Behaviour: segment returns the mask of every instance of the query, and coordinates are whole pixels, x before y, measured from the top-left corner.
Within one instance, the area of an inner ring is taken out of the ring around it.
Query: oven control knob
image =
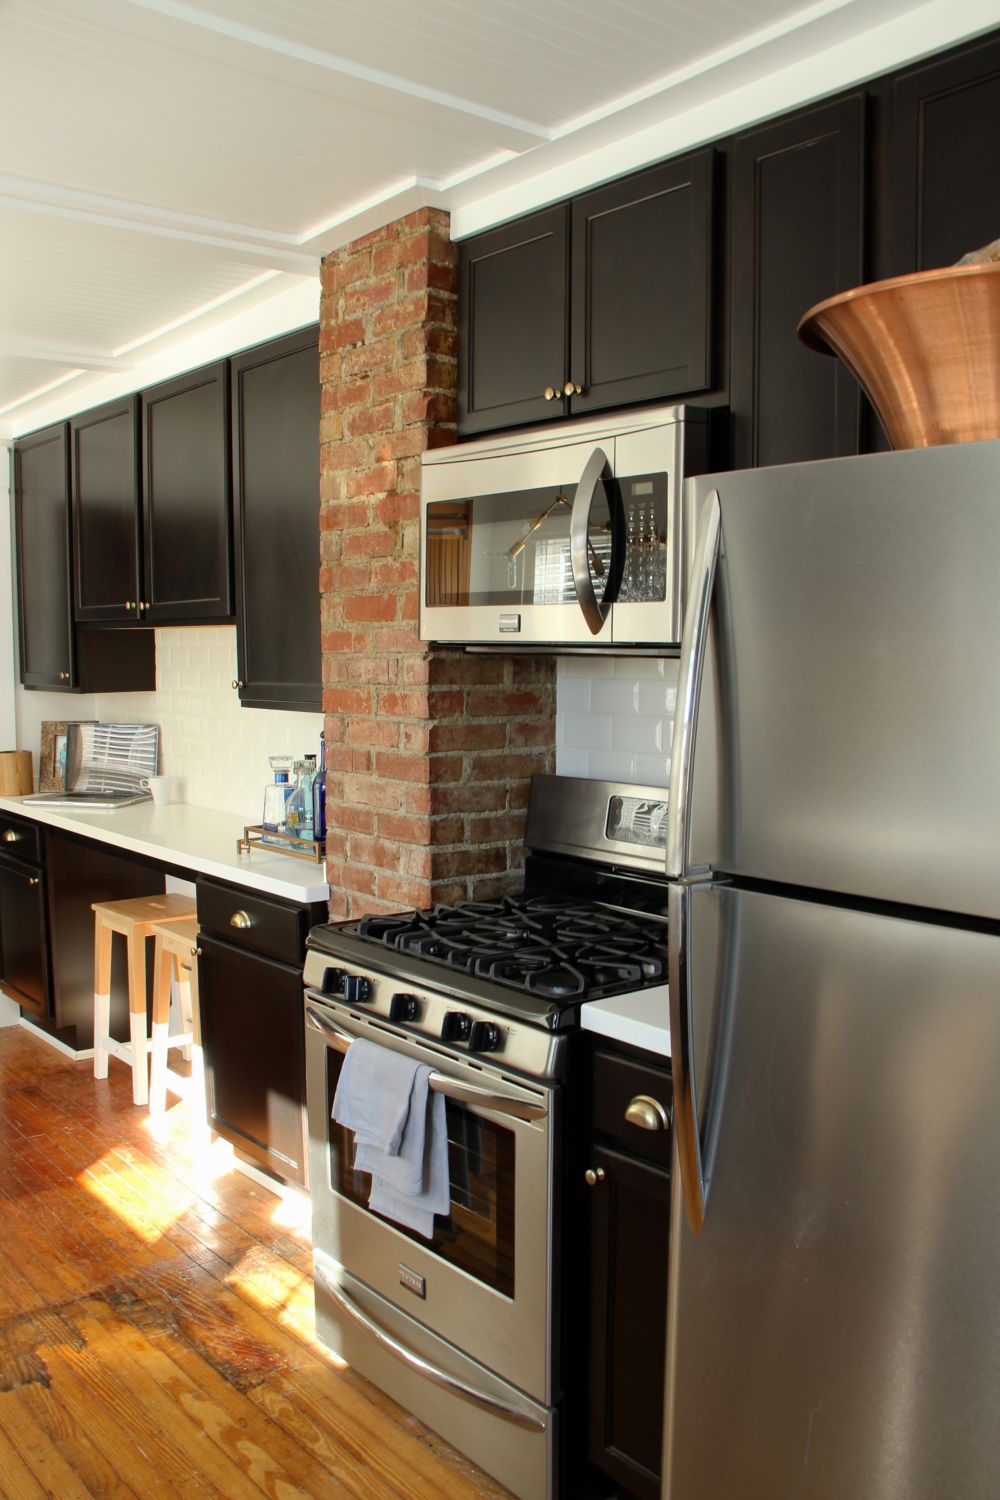
[[[415,1022],[419,1020],[420,1014],[420,1006],[418,998],[412,994],[401,992],[393,993],[390,1001],[389,1014],[390,1020],[394,1022]]]
[[[355,975],[346,975],[344,979],[343,991],[344,999],[348,1004],[364,1003],[368,1002],[373,998],[371,981],[366,977]]]
[[[469,1034],[469,1051],[488,1052],[496,1051],[500,1043],[500,1034],[497,1026],[490,1022],[477,1021],[472,1024]]]
[[[345,975],[343,970],[335,967],[326,967],[324,971],[321,988],[324,993],[342,995],[345,981]]]
[[[464,1012],[450,1011],[445,1014],[441,1032],[442,1039],[449,1041],[468,1041],[471,1027],[470,1019]]]

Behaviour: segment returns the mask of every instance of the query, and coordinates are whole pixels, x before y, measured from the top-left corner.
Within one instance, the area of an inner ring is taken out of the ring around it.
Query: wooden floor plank
[[[0,1495],[5,1500],[82,1500],[89,1495],[117,1500],[512,1500],[506,1492],[323,1348],[315,1337],[309,1235],[283,1219],[281,1201],[251,1178],[225,1167],[225,1148],[208,1152],[185,1103],[170,1108],[165,1130],[152,1132],[146,1110],[132,1106],[129,1071],[113,1065],[106,1080],[94,1080],[90,1061],[68,1059],[25,1028],[0,1028]]]

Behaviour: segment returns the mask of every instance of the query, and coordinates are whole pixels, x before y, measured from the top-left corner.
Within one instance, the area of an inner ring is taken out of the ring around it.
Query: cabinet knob
[[[2,835],[4,843],[13,843],[18,841],[21,835],[15,830],[11,828],[7,828]]]
[[[234,679],[232,682],[233,689],[237,690],[241,690],[245,683],[241,680]]]
[[[229,925],[234,928],[241,930],[245,930],[251,928],[253,924],[252,919],[248,913],[244,910],[240,909],[233,913],[229,920]]]
[[[544,399],[550,401],[557,398],[560,394],[559,389],[550,385],[545,388],[544,395]]]
[[[35,887],[39,885],[40,881],[40,877],[28,877],[27,883],[31,887]]]
[[[568,379],[563,386],[563,395],[569,397],[574,395],[578,395],[582,393],[582,387],[578,384]]]
[[[69,671],[59,672],[59,677],[60,681],[70,681],[70,675]]]
[[[124,607],[126,611],[131,611],[133,607],[133,602],[128,600],[124,602]]]
[[[137,603],[136,607],[138,611],[143,612],[147,611],[150,607],[148,602],[141,601]]]
[[[638,1095],[631,1100],[625,1111],[625,1121],[647,1131],[668,1130],[670,1125],[669,1113],[658,1100],[648,1095]]]
[[[192,957],[196,958],[202,956],[202,952],[201,948],[196,946],[191,949]]]
[[[606,1175],[603,1168],[599,1167],[595,1169],[587,1169],[584,1174],[587,1185],[593,1187],[605,1181]]]

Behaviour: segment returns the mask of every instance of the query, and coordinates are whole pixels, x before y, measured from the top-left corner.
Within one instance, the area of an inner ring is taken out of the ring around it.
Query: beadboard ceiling
[[[725,120],[757,118],[961,37],[991,25],[992,0],[829,0],[806,6],[794,0],[291,0],[0,0],[0,438],[29,430],[62,399],[67,411],[83,409],[110,372],[140,380],[144,359],[239,311],[315,280],[322,253],[423,203],[450,208],[461,234],[731,128]]]

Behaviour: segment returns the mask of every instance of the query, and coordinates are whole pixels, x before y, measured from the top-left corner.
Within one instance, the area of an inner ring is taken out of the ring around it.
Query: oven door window
[[[514,1295],[515,1143],[512,1131],[451,1100],[446,1101],[451,1211],[447,1218],[438,1215],[432,1242],[394,1222],[393,1228],[508,1298]],[[327,1110],[331,1188],[367,1211],[371,1176],[353,1170],[354,1134],[332,1121],[330,1113],[343,1059],[342,1053],[327,1049]]]

